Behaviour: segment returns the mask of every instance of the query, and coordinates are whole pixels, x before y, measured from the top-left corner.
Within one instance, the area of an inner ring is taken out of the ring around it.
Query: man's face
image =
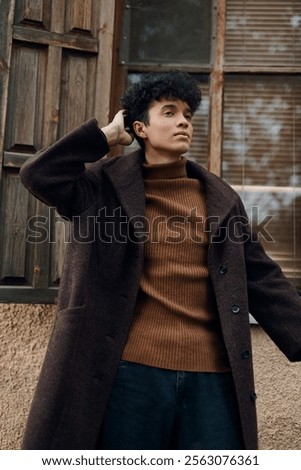
[[[191,121],[192,117],[192,113],[187,103],[180,100],[162,99],[151,104],[148,111],[149,120],[147,124],[143,124],[142,129],[145,146],[145,150],[146,158],[149,163],[162,163],[177,160],[183,153],[187,152],[190,146],[193,131],[193,127]]]

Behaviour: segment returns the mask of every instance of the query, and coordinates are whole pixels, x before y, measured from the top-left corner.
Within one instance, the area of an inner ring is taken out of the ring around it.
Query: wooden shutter
[[[270,254],[282,267],[284,271],[297,287],[301,289],[301,80],[299,76],[257,76],[228,75],[225,83],[223,141],[223,177],[242,195],[248,212],[255,225],[268,217],[273,217],[266,227],[270,236],[262,237],[263,243]]]
[[[20,166],[40,149],[49,145],[90,117],[95,116],[101,125],[107,122],[109,111],[111,47],[114,11],[114,3],[101,0],[1,0],[1,37],[0,46],[1,72],[0,79],[3,92],[1,98],[0,149],[1,169],[0,286],[0,301],[27,302],[50,302],[55,299],[62,266],[65,244],[65,226],[53,209],[47,207],[33,198],[19,182],[18,174]]]
[[[228,65],[261,66],[276,66],[280,67],[301,65],[301,0],[226,0],[227,10],[225,62]]]

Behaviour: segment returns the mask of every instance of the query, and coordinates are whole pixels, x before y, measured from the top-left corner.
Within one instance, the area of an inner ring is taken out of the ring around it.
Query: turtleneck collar
[[[178,178],[187,176],[186,167],[187,162],[186,158],[182,156],[180,160],[168,163],[154,164],[149,164],[145,162],[143,165],[143,178],[148,180],[151,179],[167,179]]]

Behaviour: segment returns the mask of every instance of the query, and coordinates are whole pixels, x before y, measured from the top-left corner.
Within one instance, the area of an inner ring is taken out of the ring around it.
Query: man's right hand
[[[101,129],[105,135],[107,139],[108,143],[110,147],[114,147],[116,145],[120,145],[129,146],[133,142],[134,136],[125,129],[124,122],[124,118],[126,115],[126,110],[123,109],[117,112],[112,121],[106,126]]]

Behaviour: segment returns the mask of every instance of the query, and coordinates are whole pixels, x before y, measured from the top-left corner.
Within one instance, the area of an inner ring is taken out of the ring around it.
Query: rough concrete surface
[[[19,449],[27,415],[55,316],[55,305],[48,305],[0,304],[0,377],[1,383],[0,392],[1,416],[0,449]],[[301,390],[301,369],[300,364],[290,364],[258,325],[252,325],[252,334],[255,374],[256,381],[259,439],[260,449],[301,450],[301,408],[300,404]]]

